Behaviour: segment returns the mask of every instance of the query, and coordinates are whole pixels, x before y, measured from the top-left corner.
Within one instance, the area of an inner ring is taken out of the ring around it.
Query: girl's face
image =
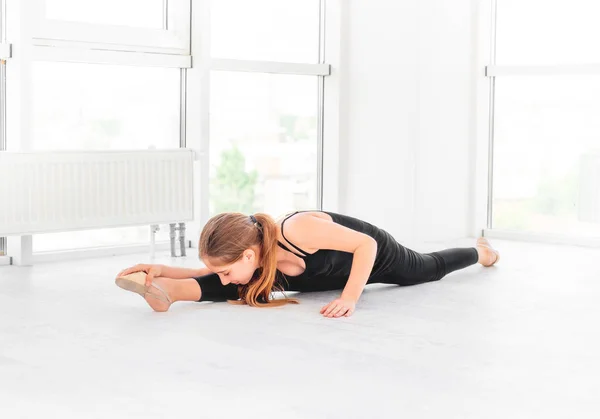
[[[257,268],[259,267],[257,262],[256,253],[253,249],[246,249],[242,255],[242,257],[232,264],[221,265],[216,261],[212,261],[208,258],[204,259],[205,266],[213,272],[218,274],[223,285],[227,285],[231,283],[241,285],[248,284],[252,278]]]

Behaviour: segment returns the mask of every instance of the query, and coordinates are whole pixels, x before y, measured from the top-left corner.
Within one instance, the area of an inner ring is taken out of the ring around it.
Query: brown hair
[[[201,259],[208,257],[224,265],[234,263],[241,259],[244,251],[254,245],[258,245],[260,249],[258,276],[253,277],[249,283],[238,287],[240,300],[227,302],[234,304],[246,304],[256,307],[271,307],[280,306],[290,303],[298,304],[298,300],[292,298],[272,299],[272,290],[284,291],[280,286],[275,285],[277,261],[276,257],[277,243],[277,226],[272,217],[263,213],[253,214],[258,224],[254,223],[250,216],[235,212],[221,213],[211,218],[204,227],[201,234],[199,244],[199,255]]]

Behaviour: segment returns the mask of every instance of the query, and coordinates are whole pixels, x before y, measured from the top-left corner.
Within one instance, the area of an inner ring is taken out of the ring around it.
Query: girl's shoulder
[[[309,217],[315,217],[323,219],[329,221],[333,221],[332,217],[327,213],[322,211],[312,210],[301,210],[303,211],[298,211],[287,213],[276,218],[277,224],[281,225],[281,223],[285,221],[287,226],[288,219],[290,221],[294,219],[305,219]]]

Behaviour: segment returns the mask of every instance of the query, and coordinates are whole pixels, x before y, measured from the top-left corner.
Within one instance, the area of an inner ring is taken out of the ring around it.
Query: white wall
[[[443,240],[468,236],[472,230],[472,176],[474,172],[475,56],[476,0],[347,0],[343,25],[341,83],[343,105],[341,111],[341,171],[340,211],[366,219],[386,229],[400,241],[422,241]]]

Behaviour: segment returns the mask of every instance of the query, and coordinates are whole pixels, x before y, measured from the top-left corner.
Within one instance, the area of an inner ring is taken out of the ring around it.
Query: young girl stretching
[[[326,211],[298,211],[278,221],[263,213],[248,216],[240,213],[224,213],[211,218],[203,229],[199,244],[199,256],[207,268],[193,269],[141,264],[122,270],[115,281],[122,288],[139,293],[155,311],[167,311],[172,303],[178,301],[225,301],[259,307],[270,307],[299,302],[295,299],[286,297],[274,299],[273,291],[307,291],[342,290],[342,294],[319,311],[326,317],[350,316],[355,311],[356,305],[366,285],[373,283],[395,284],[405,286],[439,280],[449,273],[479,263],[485,266],[493,266],[499,259],[499,254],[483,236],[477,240],[476,247],[447,249],[437,252],[421,254],[402,246],[387,232],[367,222],[348,216]]]

